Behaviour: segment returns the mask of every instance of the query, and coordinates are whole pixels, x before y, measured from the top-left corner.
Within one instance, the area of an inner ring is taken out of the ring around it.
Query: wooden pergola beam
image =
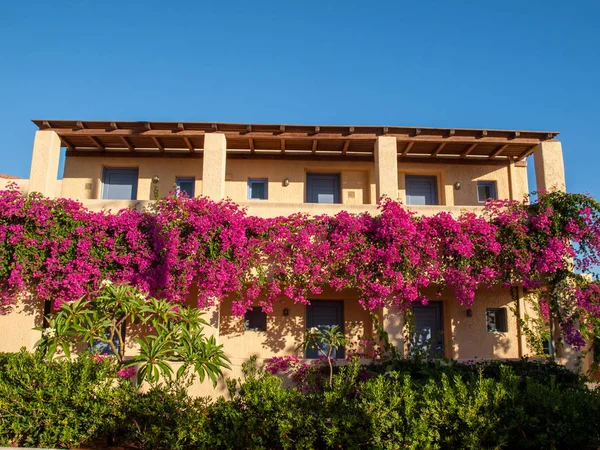
[[[251,138],[249,139],[248,140],[249,148],[252,154],[256,153],[255,152],[254,140]]]
[[[93,136],[89,136],[89,138],[98,149],[102,151],[105,151],[105,147],[97,138]]]
[[[346,140],[344,143],[342,150],[342,154],[344,154],[344,156],[347,152],[350,144],[350,140]]]
[[[284,153],[285,153],[286,150],[285,139],[281,139],[280,144],[281,152]]]
[[[436,157],[442,150],[446,145],[446,143],[445,142],[441,142],[431,154],[430,157]]]
[[[64,145],[71,151],[75,151],[75,147],[70,141],[63,137],[61,137],[61,140]]]
[[[126,147],[127,148],[128,148],[130,152],[134,152],[135,149],[134,148],[131,144],[127,139],[126,137],[122,136],[120,136],[120,139]]]
[[[516,158],[516,162],[522,161],[524,159],[533,153],[537,145],[533,145]]]
[[[501,146],[496,150],[489,156],[489,159],[493,159],[500,155],[508,146],[508,144],[506,144]]]
[[[464,158],[470,154],[478,145],[478,143],[474,143],[470,145],[470,146],[467,150],[462,153],[461,152],[460,158]]]
[[[165,150],[164,146],[162,144],[157,137],[153,137],[150,139],[152,139],[154,143],[157,147],[160,150],[158,151],[164,152]]]
[[[194,153],[195,151],[195,149],[191,142],[191,140],[187,137],[183,137],[184,141],[186,145],[190,151],[190,152]]]
[[[315,154],[316,154],[318,142],[316,139],[312,141],[312,153]]]
[[[414,143],[414,141],[410,141],[405,148],[402,153],[401,156],[406,156],[409,152],[412,147],[413,147]]]

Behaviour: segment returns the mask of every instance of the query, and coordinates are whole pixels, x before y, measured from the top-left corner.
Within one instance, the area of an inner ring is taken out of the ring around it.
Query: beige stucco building
[[[566,188],[561,145],[554,132],[367,126],[328,126],[198,123],[57,121],[40,120],[34,141],[30,180],[16,180],[24,192],[36,191],[51,197],[65,197],[78,200],[91,210],[143,207],[177,186],[194,196],[203,195],[216,200],[228,197],[248,210],[249,215],[272,217],[298,212],[333,214],[341,210],[376,213],[376,200],[383,195],[399,200],[418,213],[428,215],[447,210],[455,215],[467,210],[480,212],[486,197],[520,200],[529,192],[525,157],[533,155],[538,190]],[[293,353],[307,326],[322,325],[328,321],[339,323],[349,338],[370,337],[373,332],[370,316],[358,305],[356,292],[326,292],[314,297],[311,307],[283,301],[266,318],[256,311],[246,320],[232,316],[226,299],[219,309],[209,313],[211,332],[224,347],[233,364],[233,375],[238,375],[241,364],[254,354],[260,358]],[[519,315],[525,315],[524,289],[517,287],[479,292],[472,310],[467,311],[447,293],[430,308],[415,309],[417,331],[434,340],[437,354],[459,359],[492,358],[517,358],[531,353],[511,308],[516,305]],[[31,329],[42,314],[42,305],[37,311],[20,307],[0,320],[0,351],[13,351],[24,345],[30,349],[39,337]],[[379,311],[392,342],[403,348],[403,317],[392,310]],[[63,180],[57,179],[61,147],[66,149]],[[558,355],[566,361],[574,356],[563,348]],[[0,178],[0,189],[8,181]]]

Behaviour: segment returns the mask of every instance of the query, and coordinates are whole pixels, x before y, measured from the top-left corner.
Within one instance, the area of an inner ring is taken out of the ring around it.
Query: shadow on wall
[[[292,301],[287,300],[274,305],[273,312],[267,314],[266,323],[266,331],[245,331],[244,317],[237,317],[231,314],[231,300],[222,302],[220,309],[220,320],[219,335],[229,340],[244,339],[243,347],[252,352],[257,352],[261,349],[266,349],[271,354],[294,351],[296,346],[302,341],[304,332],[304,305],[294,305]],[[288,315],[283,315],[285,309]]]

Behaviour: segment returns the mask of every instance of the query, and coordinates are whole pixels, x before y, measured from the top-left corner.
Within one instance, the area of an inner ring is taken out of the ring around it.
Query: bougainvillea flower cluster
[[[325,288],[357,290],[362,307],[371,311],[387,304],[407,308],[415,301],[428,302],[422,291],[430,285],[451,290],[459,303],[469,308],[476,299],[477,289],[521,285],[528,288],[560,285],[568,275],[577,281],[562,290],[563,298],[550,289],[541,304],[558,315],[567,341],[581,345],[581,332],[596,332],[600,318],[600,290],[597,284],[578,274],[591,270],[600,263],[600,205],[587,195],[555,193],[541,195],[538,202],[489,201],[483,215],[466,212],[456,218],[443,211],[431,217],[416,215],[398,203],[385,198],[380,202],[378,215],[341,213],[331,216],[296,214],[287,217],[261,218],[250,216],[234,202],[172,196],[159,200],[148,211],[91,212],[74,200],[45,198],[35,193],[24,197],[14,188],[0,192],[0,304],[5,310],[17,301],[51,300],[56,308],[98,289],[102,281],[127,282],[152,295],[178,303],[187,299],[193,285],[197,285],[199,308],[215,305],[227,297],[233,298],[233,313],[241,316],[252,303],[271,311],[274,303],[286,298],[304,304]]]

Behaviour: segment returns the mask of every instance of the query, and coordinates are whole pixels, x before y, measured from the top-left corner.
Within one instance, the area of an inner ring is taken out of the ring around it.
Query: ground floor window
[[[486,308],[486,323],[488,332],[508,332],[507,323],[507,313],[506,308]]]
[[[343,301],[320,301],[314,300],[311,304],[307,306],[306,313],[306,323],[307,329],[314,327],[319,329],[330,328],[337,325],[342,333],[344,332],[344,305]],[[323,355],[318,348],[309,348],[306,352],[306,358],[317,358]],[[345,355],[345,348],[337,348],[332,351],[332,358],[344,359]],[[324,344],[321,348],[326,354],[329,350],[328,345]]]
[[[412,308],[414,332],[411,338],[411,351],[415,352],[420,351],[425,351],[430,358],[444,358],[443,317],[443,306],[441,301],[435,301],[426,305],[418,304],[414,304]]]

